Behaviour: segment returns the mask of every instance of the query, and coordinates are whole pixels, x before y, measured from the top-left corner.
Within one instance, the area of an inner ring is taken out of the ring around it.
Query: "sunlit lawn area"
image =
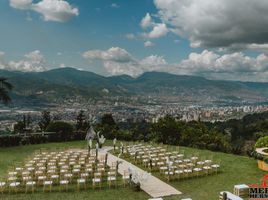
[[[221,160],[221,164],[220,173],[216,174],[194,178],[186,179],[175,181],[168,182],[184,194],[180,197],[190,197],[194,199],[203,200],[214,200],[218,199],[219,192],[227,190],[228,191],[233,192],[233,187],[235,184],[239,184],[243,183],[248,184],[257,183],[261,183],[261,178],[267,173],[262,171],[257,168],[257,164],[255,160],[244,156],[239,156],[217,152],[212,152],[212,151],[196,149],[184,147],[179,148],[184,151],[186,155],[191,155],[198,154],[202,158],[208,158],[213,157],[213,160]],[[163,180],[166,180],[164,176],[154,172],[153,174]],[[176,146],[168,146],[169,151],[175,150]],[[173,197],[167,198],[165,199],[169,200],[174,200],[179,198]]]
[[[1,195],[0,193],[0,199],[7,199],[5,200],[12,199],[16,200],[23,199],[41,199],[39,200],[46,199],[68,200],[81,199],[87,199],[98,200],[103,199],[112,200],[117,199],[122,200],[126,199],[133,200],[141,200],[150,198],[146,193],[142,192],[134,192],[129,188],[125,188],[121,186],[116,189],[112,188],[112,189],[107,188],[99,189],[90,189],[87,191],[77,191],[75,186],[70,188],[69,192],[58,192],[57,190],[50,193],[43,193],[42,190],[34,193],[34,194],[29,193],[25,194],[21,193],[19,194],[15,194],[7,195],[9,194]],[[7,170],[11,166],[16,162],[20,162],[24,160],[28,156],[32,154],[35,150],[39,150],[41,148],[51,149],[52,150],[58,148],[70,147],[77,148],[86,148],[86,141],[75,141],[77,142],[54,143],[35,145],[17,147],[5,148],[0,148],[0,177],[6,176]],[[106,144],[108,145],[110,142],[109,140]]]
[[[262,176],[266,173],[259,170],[256,165],[256,161],[247,157],[233,155],[189,148],[181,147],[181,149],[185,150],[185,154],[190,154],[199,153],[199,156],[207,157],[213,154],[213,160],[221,159],[221,172],[216,175],[212,175],[184,180],[169,182],[184,194],[181,197],[190,197],[197,200],[214,200],[218,199],[218,192],[225,190],[233,191],[233,184],[247,183],[245,184],[255,183],[259,183]],[[120,187],[116,189],[108,189],[108,188],[84,191],[78,192],[74,190],[70,190],[69,192],[55,192],[49,193],[37,192],[33,194],[10,194],[0,195],[0,199],[66,199],[64,200],[73,199],[87,199],[96,200],[103,199],[111,200],[117,199],[140,200],[147,199],[150,197],[143,192],[135,192],[128,188]],[[0,148],[0,177],[5,176],[9,167],[13,165],[16,162],[22,161],[36,150],[42,148],[51,149],[69,147],[73,147],[86,148],[86,141],[75,141],[77,142],[54,143],[6,148]],[[181,199],[177,197],[164,198],[170,200]],[[109,141],[105,144],[107,145],[113,143]],[[169,146],[171,151],[173,147]],[[159,174],[155,175],[159,177]]]

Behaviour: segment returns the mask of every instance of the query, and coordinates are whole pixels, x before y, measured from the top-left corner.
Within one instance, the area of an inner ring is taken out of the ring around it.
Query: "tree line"
[[[36,136],[28,143],[40,142],[79,140],[83,140],[89,127],[93,126],[96,131],[103,135],[108,139],[115,139],[129,141],[139,141],[160,143],[174,145],[179,145],[203,149],[207,149],[211,150],[237,154],[248,154],[253,150],[256,140],[260,138],[268,135],[268,112],[247,115],[241,119],[234,119],[222,122],[209,123],[211,122],[194,121],[188,122],[180,121],[169,115],[159,119],[155,124],[144,120],[139,122],[132,122],[130,121],[117,123],[111,113],[104,114],[98,122],[94,124],[90,124],[84,111],[81,110],[77,115],[73,124],[61,120],[56,117],[52,118],[50,112],[46,111],[42,111],[42,116],[38,124],[40,132],[53,132],[50,138],[44,138],[42,140]],[[14,133],[23,133],[31,123],[31,116],[23,116],[22,120],[17,122],[14,128]]]
[[[103,135],[109,139],[116,138],[122,140],[130,140],[143,141],[147,142],[152,141],[157,143],[161,143],[175,145],[179,145],[203,149],[207,149],[215,151],[219,151],[236,154],[250,154],[254,148],[256,141],[260,138],[268,136],[268,112],[261,113],[256,113],[247,115],[241,119],[233,119],[223,122],[214,122],[216,123],[197,121],[186,122],[180,121],[169,115],[159,119],[157,123],[152,123],[144,121],[135,123],[128,122],[120,123],[115,123],[110,113],[104,116],[102,121],[96,127]]]

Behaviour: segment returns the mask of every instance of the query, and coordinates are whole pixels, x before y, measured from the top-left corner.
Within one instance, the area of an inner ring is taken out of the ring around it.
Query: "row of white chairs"
[[[126,171],[123,176],[119,175],[116,170],[116,163],[113,163],[111,167],[108,167],[105,162],[105,156],[100,156],[96,159],[95,155],[91,155],[86,151],[75,150],[69,151],[51,152],[42,152],[34,153],[33,157],[28,157],[25,162],[20,164],[20,166],[14,165],[9,171],[5,180],[0,182],[0,192],[9,191],[9,192],[14,191],[15,192],[23,190],[27,193],[30,189],[33,193],[37,187],[43,187],[43,191],[47,190],[51,191],[53,187],[58,187],[60,191],[62,189],[68,190],[69,185],[77,184],[77,189],[80,189],[80,186],[84,186],[85,190],[90,184],[94,188],[98,186],[101,188],[102,185],[107,183],[108,186],[116,185],[119,181],[125,186],[128,182],[129,176]]]
[[[128,156],[136,162],[136,163],[141,164],[146,167],[153,171],[155,170],[158,171],[166,177],[168,181],[170,180],[177,179],[195,177],[210,174],[214,172],[217,173],[220,166],[220,162],[213,162],[212,158],[208,159],[200,159],[198,155],[193,155],[186,158],[184,152],[175,151],[169,152],[165,149],[161,147],[156,147],[149,145],[144,145],[138,144],[140,145],[127,146],[127,152]]]

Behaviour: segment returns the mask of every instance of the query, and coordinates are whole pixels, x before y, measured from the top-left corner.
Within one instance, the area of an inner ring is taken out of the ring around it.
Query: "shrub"
[[[266,137],[262,137],[258,139],[255,145],[255,148],[259,148],[268,147],[268,136],[264,136]]]
[[[68,140],[74,139],[73,138],[73,126],[70,124],[66,122],[60,121],[54,121],[56,122],[51,122],[48,126],[46,130],[46,131],[51,132],[56,132],[59,136],[60,139],[65,141]]]
[[[4,135],[6,136],[1,136],[0,139],[0,146],[3,147],[17,146],[20,145],[21,137],[22,136],[14,135]]]
[[[132,133],[128,130],[121,130],[117,131],[117,139],[122,140],[131,141],[132,139]]]

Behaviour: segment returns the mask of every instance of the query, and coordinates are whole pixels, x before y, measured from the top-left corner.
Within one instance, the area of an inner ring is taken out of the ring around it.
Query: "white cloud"
[[[144,46],[147,47],[151,47],[156,45],[154,43],[150,41],[146,41],[145,43],[144,41]]]
[[[137,67],[137,61],[133,58],[131,54],[129,53],[124,49],[117,47],[113,47],[107,50],[92,50],[84,52],[82,56],[86,59],[90,61],[97,60],[103,61],[103,65],[107,72],[112,75],[125,74],[135,75],[138,74],[142,73],[140,69],[138,68]]]
[[[140,26],[144,29],[152,28],[151,29],[149,32],[145,32],[141,33],[141,38],[146,39],[154,39],[162,37],[166,35],[169,31],[169,30],[165,23],[158,23],[154,22],[154,21],[149,13],[146,13],[146,14],[143,18],[140,23]]]
[[[146,13],[146,14],[142,20],[141,19],[140,26],[145,29],[146,28],[151,27],[154,23],[152,20],[151,15],[148,13]]]
[[[103,66],[110,75],[114,75],[127,74],[133,76],[137,76],[143,73],[143,72],[150,71],[160,70],[164,67],[162,66],[167,64],[164,58],[160,56],[153,55],[145,58],[141,60],[139,60],[135,58],[128,52],[124,49],[117,47],[113,47],[109,49],[104,51],[100,50],[91,50],[83,53],[83,57],[88,60],[90,61],[95,60],[99,60],[103,62]]]
[[[78,8],[76,8],[72,7],[69,3],[63,0],[43,0],[35,4],[32,5],[32,9],[37,12],[42,14],[45,21],[52,21],[61,22],[65,22],[71,19],[71,18],[79,15],[79,11]]]
[[[14,8],[19,9],[32,10],[38,13],[42,14],[44,22],[45,21],[65,22],[67,21],[74,17],[79,15],[79,11],[78,8],[74,7],[64,0],[42,0],[36,3],[33,3],[32,0],[10,0],[10,5]]]
[[[12,61],[6,62],[4,58],[5,53],[4,55],[3,51],[0,55],[0,69],[4,69],[14,71],[22,71],[27,72],[29,71],[34,72],[32,71],[37,72],[43,71],[46,69],[45,65],[45,61],[43,56],[39,50],[36,50],[34,51],[24,55],[24,59],[17,61]]]
[[[137,59],[124,49],[117,47],[113,47],[107,50],[94,50],[88,51],[83,54],[83,58],[90,60],[100,60],[103,64],[103,66],[110,75],[127,74],[133,76],[137,76],[148,71],[160,71],[178,74],[184,74],[201,76],[209,78],[236,80],[259,81],[268,81],[268,56],[264,54],[260,54],[255,57],[248,56],[241,52],[222,54],[216,53],[212,51],[206,50],[200,53],[190,53],[187,59],[185,59],[177,63],[169,63],[161,56],[155,55],[151,55],[142,59]]]
[[[112,61],[121,63],[125,63],[129,62],[134,61],[134,58],[124,49],[117,47],[113,47],[105,51],[99,50],[91,50],[83,53],[83,57],[87,59],[94,60],[94,59],[106,61]]]
[[[138,66],[138,63],[134,62],[123,63],[111,61],[106,61],[102,63],[106,71],[111,75],[119,75],[126,74],[132,76],[136,76],[143,73],[142,69]]]
[[[211,47],[236,48],[241,47],[245,48],[249,45],[254,44],[261,44],[268,43],[268,39],[267,35],[268,29],[268,0],[259,0],[255,1],[249,0],[201,0],[153,0],[158,10],[158,15],[162,22],[166,24],[176,33],[182,37],[189,39],[192,47]]]
[[[115,3],[113,3],[109,6],[112,8],[120,8],[120,5]]]
[[[220,55],[208,50],[204,50],[203,52],[199,53],[191,53],[188,58],[175,65],[175,68],[173,68],[173,72],[178,73],[191,74],[204,76],[208,78],[226,79],[241,80],[245,80],[260,81],[261,76],[263,81],[268,81],[268,79],[263,77],[263,74],[267,74],[268,70],[268,58],[265,54],[261,54],[256,57],[251,57],[247,56],[241,52]]]
[[[32,4],[32,0],[10,0],[10,6],[16,9],[21,9],[23,10],[30,9],[30,8]]]
[[[149,56],[145,58],[140,61],[140,64],[144,66],[159,66],[163,67],[163,66],[167,65],[167,64],[166,60],[162,57],[164,56],[152,55],[150,56]]]
[[[145,38],[155,39],[158,38],[165,36],[169,31],[166,25],[167,24],[161,23],[159,24],[155,24],[151,32],[147,33],[144,34]]]

